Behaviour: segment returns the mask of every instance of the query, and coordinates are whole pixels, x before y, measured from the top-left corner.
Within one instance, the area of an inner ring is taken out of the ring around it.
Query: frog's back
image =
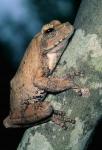
[[[43,90],[41,90],[34,86],[33,82],[38,70],[40,70],[40,68],[43,64],[41,66],[40,61],[40,49],[38,44],[37,39],[34,38],[31,42],[27,49],[25,54],[17,71],[15,75],[11,81],[10,83],[11,89],[10,93],[10,97],[11,103],[10,101],[11,107],[12,108],[17,107],[19,108],[20,103],[27,99],[31,99],[32,97],[37,98],[37,96],[39,100],[39,96],[42,98],[45,93]],[[39,95],[43,95],[41,96]]]

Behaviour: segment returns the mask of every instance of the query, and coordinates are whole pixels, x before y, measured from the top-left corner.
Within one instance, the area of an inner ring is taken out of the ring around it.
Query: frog
[[[68,22],[62,23],[58,20],[53,20],[46,24],[42,27],[41,31],[34,36],[27,48],[16,73],[10,82],[10,108],[9,115],[4,119],[3,123],[6,128],[13,128],[26,127],[34,125],[40,122],[40,121],[49,120],[62,127],[66,127],[66,122],[71,122],[69,123],[75,124],[75,119],[72,119],[66,116],[65,114],[66,113],[61,110],[55,110],[50,101],[45,100],[47,95],[49,92],[53,93],[62,92],[66,90],[72,89],[73,90],[80,95],[82,94],[82,89],[70,78],[53,77],[53,73],[55,70],[65,50],[68,43],[74,32],[74,27]]]

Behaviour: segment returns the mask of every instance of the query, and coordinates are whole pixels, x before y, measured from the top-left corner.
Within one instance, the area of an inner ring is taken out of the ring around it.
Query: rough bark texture
[[[30,128],[26,131],[22,140],[19,145],[17,150],[70,150],[82,150],[86,149],[87,142],[96,125],[98,120],[101,118],[102,112],[102,50],[101,46],[102,42],[102,0],[83,0],[80,7],[75,23],[76,30],[74,35],[61,60],[58,67],[59,67],[58,71],[54,75],[61,76],[69,72],[70,68],[76,68],[85,72],[85,76],[77,79],[76,77],[75,81],[81,85],[81,86],[90,88],[90,97],[80,97],[71,90],[70,91],[66,91],[57,95],[49,95],[48,98],[51,101],[55,108],[64,110],[69,117],[76,118],[76,124],[74,125],[69,124],[69,128],[66,130],[61,129],[60,127],[50,122]]]

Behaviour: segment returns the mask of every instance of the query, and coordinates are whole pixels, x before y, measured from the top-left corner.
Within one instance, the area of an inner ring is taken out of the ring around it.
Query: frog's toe
[[[6,128],[10,128],[12,124],[11,123],[10,117],[8,115],[3,121],[3,123]]]

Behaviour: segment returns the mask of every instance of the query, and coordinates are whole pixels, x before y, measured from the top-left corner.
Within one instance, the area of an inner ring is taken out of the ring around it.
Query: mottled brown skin
[[[11,127],[23,127],[32,124],[34,124],[39,121],[46,119],[50,117],[52,121],[59,125],[63,126],[65,120],[61,120],[61,116],[64,116],[63,112],[59,112],[54,110],[52,105],[47,101],[43,101],[48,91],[49,92],[57,92],[66,90],[71,88],[75,91],[79,93],[81,92],[81,89],[77,86],[75,85],[73,81],[67,78],[54,78],[51,76],[64,50],[68,42],[68,40],[71,36],[73,32],[74,28],[73,27],[70,23],[66,22],[67,23],[62,23],[56,20],[55,20],[51,22],[50,23],[43,26],[41,32],[38,33],[32,40],[26,51],[22,61],[14,77],[11,81],[10,86],[11,84],[10,101],[10,111],[9,116],[5,119],[3,123],[6,128]],[[68,121],[74,123],[74,121],[70,119],[65,119]]]

